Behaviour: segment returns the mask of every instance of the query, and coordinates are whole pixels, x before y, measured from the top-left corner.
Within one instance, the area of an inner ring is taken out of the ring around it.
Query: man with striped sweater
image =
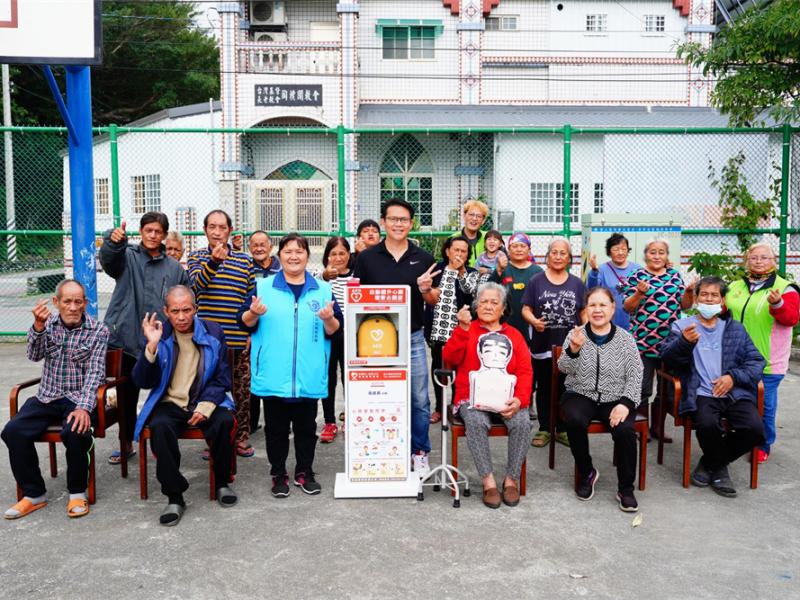
[[[234,350],[232,391],[236,408],[237,430],[237,453],[241,456],[253,456],[253,451],[249,444],[249,429],[250,425],[249,408],[250,368],[248,354],[244,352],[248,342],[248,333],[237,324],[236,317],[248,294],[255,286],[254,266],[251,258],[243,252],[235,251],[229,242],[232,231],[232,219],[225,211],[217,209],[208,213],[204,219],[203,227],[209,244],[207,248],[199,249],[189,254],[187,261],[189,276],[198,306],[198,318],[218,323],[224,332],[227,346]]]

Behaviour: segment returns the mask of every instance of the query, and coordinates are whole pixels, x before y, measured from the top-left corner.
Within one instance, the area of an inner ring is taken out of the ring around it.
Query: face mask
[[[697,309],[701,316],[706,319],[710,319],[718,315],[722,312],[722,304],[697,304]]]

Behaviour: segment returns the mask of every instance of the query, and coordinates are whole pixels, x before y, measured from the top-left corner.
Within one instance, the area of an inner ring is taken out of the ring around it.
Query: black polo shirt
[[[411,289],[410,304],[411,309],[410,320],[411,333],[415,332],[423,327],[424,317],[424,300],[417,286],[417,278],[423,274],[435,261],[432,255],[408,240],[409,247],[398,262],[387,249],[384,241],[359,253],[354,268],[354,276],[360,279],[360,283],[366,285],[409,285]]]

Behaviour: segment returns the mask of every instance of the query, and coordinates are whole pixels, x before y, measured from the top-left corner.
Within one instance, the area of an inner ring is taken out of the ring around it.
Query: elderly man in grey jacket
[[[139,231],[141,244],[129,244],[125,220],[118,227],[105,233],[99,256],[103,270],[117,282],[105,318],[105,323],[110,331],[109,348],[123,348],[122,374],[128,376],[127,384],[118,386],[118,393],[121,400],[120,440],[123,453],[113,452],[109,459],[110,464],[123,464],[123,472],[127,472],[127,459],[134,454],[132,443],[139,389],[133,385],[130,374],[144,345],[144,340],[141,334],[141,324],[146,313],[157,313],[164,322],[163,310],[167,290],[176,285],[189,285],[188,277],[181,264],[166,254],[166,249],[163,243],[169,229],[169,221],[165,214],[158,212],[148,212],[141,217]]]

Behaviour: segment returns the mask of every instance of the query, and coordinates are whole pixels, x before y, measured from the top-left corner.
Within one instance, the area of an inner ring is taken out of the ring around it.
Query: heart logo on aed
[[[362,296],[361,292],[357,291],[351,294],[351,299],[352,301],[357,303],[361,300]]]
[[[378,342],[383,338],[384,334],[382,330],[371,330],[370,332],[371,338],[372,336],[373,341]]]

